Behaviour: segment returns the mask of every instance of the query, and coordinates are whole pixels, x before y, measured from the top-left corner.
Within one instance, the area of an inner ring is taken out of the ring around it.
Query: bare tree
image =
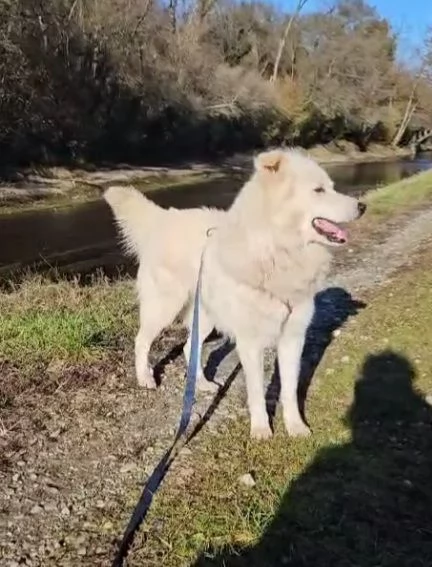
[[[168,10],[169,12],[171,25],[171,29],[173,34],[176,33],[177,29],[177,10],[178,0],[169,0]]]
[[[50,155],[91,155],[94,148],[129,156],[134,150],[138,156],[153,148],[173,144],[178,153],[186,143],[190,151],[200,151],[204,144],[226,150],[234,141],[243,145],[287,142],[303,144],[324,143],[339,138],[354,140],[362,147],[375,140],[404,144],[411,128],[432,123],[432,32],[421,54],[416,54],[409,68],[402,68],[395,54],[399,38],[367,0],[336,0],[331,10],[305,13],[306,0],[295,0],[293,13],[287,18],[263,0],[243,4],[232,0],[71,0],[0,0],[0,159],[38,160]]]
[[[421,72],[415,78],[413,82],[411,91],[408,100],[406,104],[404,113],[402,119],[396,132],[391,142],[391,147],[397,147],[400,143],[404,136],[406,131],[408,128],[417,107],[416,96],[417,91],[421,77]]]
[[[279,72],[279,68],[283,52],[292,27],[296,19],[299,15],[301,11],[304,7],[307,4],[308,0],[298,0],[296,7],[294,11],[289,18],[287,23],[285,27],[281,38],[279,42],[279,45],[275,61],[274,66],[273,72],[270,80],[272,82],[276,81]]]
[[[400,124],[391,142],[392,147],[397,147],[401,142],[410,124],[419,104],[418,97],[419,88],[423,81],[430,80],[432,77],[432,27],[427,32],[422,50],[417,52],[417,57],[420,61],[420,66],[417,72],[413,76],[411,89]]]

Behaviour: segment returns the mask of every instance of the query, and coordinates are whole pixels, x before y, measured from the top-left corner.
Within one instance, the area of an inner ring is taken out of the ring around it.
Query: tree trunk
[[[280,64],[282,57],[283,53],[289,33],[295,20],[303,8],[306,4],[308,0],[298,0],[297,5],[293,13],[290,17],[285,28],[279,43],[278,51],[276,57],[274,66],[273,73],[270,79],[271,82],[275,82],[278,76]]]
[[[418,73],[415,78],[411,91],[409,99],[406,106],[404,115],[401,123],[390,145],[395,148],[399,145],[408,127],[412,117],[418,105],[415,103],[415,99],[419,83],[423,75],[425,67],[425,61],[424,59]]]
[[[395,148],[399,145],[408,127],[416,108],[416,104],[414,102],[415,90],[415,86],[412,91],[406,107],[404,115],[401,123],[390,145]]]
[[[171,28],[172,33],[175,34],[177,30],[177,0],[171,0],[169,1],[169,5],[168,7],[170,20]]]

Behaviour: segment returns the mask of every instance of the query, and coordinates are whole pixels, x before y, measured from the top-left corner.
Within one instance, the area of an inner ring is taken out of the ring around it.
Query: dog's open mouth
[[[348,235],[346,230],[334,222],[324,218],[319,217],[315,217],[312,221],[312,225],[315,230],[319,235],[324,237],[330,242],[336,244],[342,244],[346,243],[348,239]]]

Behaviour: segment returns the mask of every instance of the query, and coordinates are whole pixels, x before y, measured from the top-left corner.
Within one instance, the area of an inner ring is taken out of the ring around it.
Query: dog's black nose
[[[362,202],[358,202],[358,208],[359,216],[361,217],[365,212],[367,208],[367,206],[366,204]]]

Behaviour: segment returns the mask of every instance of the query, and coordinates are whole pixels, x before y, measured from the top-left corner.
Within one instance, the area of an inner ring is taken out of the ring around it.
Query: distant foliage
[[[151,0],[0,0],[0,160],[5,163],[96,161],[150,161],[211,155],[278,143],[310,145],[341,139],[351,140],[363,149],[372,141],[404,143],[415,125],[432,125],[432,41],[427,41],[413,69],[403,68],[396,58],[398,38],[387,22],[362,0],[341,0],[326,12],[297,14],[285,35],[290,16],[262,2],[235,2],[231,0],[191,0],[187,2]],[[276,79],[272,80],[281,39],[285,37]]]

